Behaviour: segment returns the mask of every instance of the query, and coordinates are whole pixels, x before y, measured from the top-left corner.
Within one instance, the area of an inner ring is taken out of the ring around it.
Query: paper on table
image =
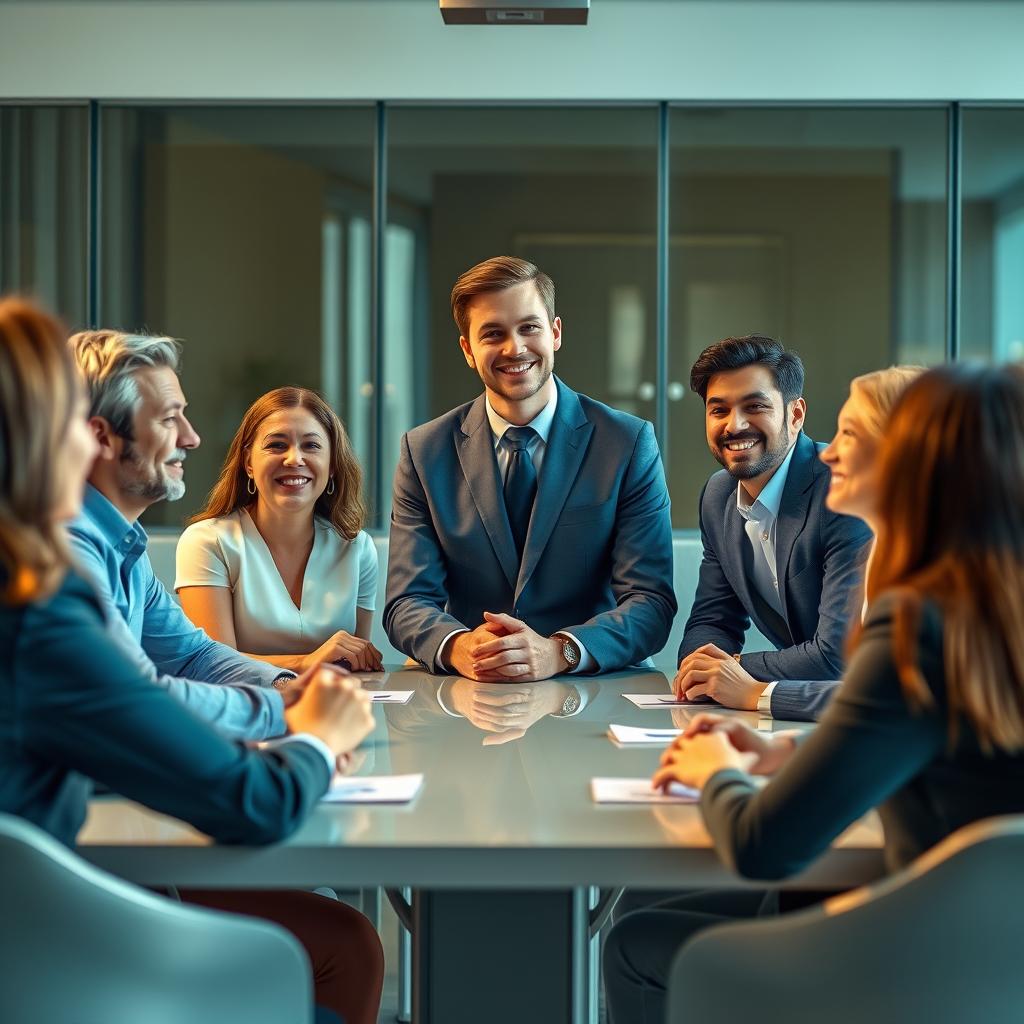
[[[414,691],[410,690],[394,690],[390,691],[369,691],[373,703],[387,703],[406,704],[412,698]]]
[[[592,778],[591,783],[591,793],[594,803],[629,804],[633,803],[674,804],[696,803],[700,797],[700,791],[686,787],[678,783],[671,783],[668,794],[652,789],[650,777],[643,778]]]
[[[694,701],[678,700],[671,694],[660,693],[662,694],[621,694],[624,698],[630,701],[639,708],[667,708],[683,706],[708,706],[710,702],[704,701]]]
[[[393,776],[335,776],[327,792],[322,798],[322,802],[339,803],[406,803],[412,800],[421,788],[424,777],[422,773]]]
[[[652,745],[661,746],[666,744],[681,734],[682,730],[670,728],[658,729],[650,729],[614,724],[610,724],[608,731],[609,738],[619,745]]]

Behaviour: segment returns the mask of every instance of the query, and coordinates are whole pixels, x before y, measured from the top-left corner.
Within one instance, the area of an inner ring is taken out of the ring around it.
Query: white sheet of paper
[[[369,691],[373,703],[385,703],[406,704],[412,698],[414,691],[410,690],[395,690],[391,691]]]
[[[684,804],[698,802],[700,795],[700,791],[675,783],[671,783],[668,794],[652,789],[650,778],[604,778],[596,777],[591,780],[591,793],[593,801],[600,804]]]
[[[415,797],[422,786],[424,775],[419,773],[414,774],[391,776],[335,776],[327,792],[322,798],[322,802],[339,803],[407,803]]]
[[[661,709],[684,706],[689,707],[703,706],[710,709],[715,706],[707,702],[680,701],[675,699],[671,693],[662,693],[660,694],[621,694],[624,698],[630,701],[638,708],[657,708]]]
[[[609,738],[619,745],[643,745],[664,746],[682,733],[681,729],[672,728],[652,729],[614,724],[610,724],[608,731]]]

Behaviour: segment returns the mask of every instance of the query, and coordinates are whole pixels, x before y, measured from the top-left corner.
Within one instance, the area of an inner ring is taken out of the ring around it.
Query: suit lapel
[[[780,594],[785,617],[788,623],[789,617],[786,590],[789,564],[795,542],[804,527],[808,515],[817,454],[815,443],[801,432],[794,451],[780,505],[776,534],[776,563],[777,577],[781,583]]]
[[[532,575],[549,540],[574,483],[588,446],[594,425],[586,418],[577,395],[556,379],[558,401],[538,481],[538,489],[515,591],[517,599]]]
[[[482,395],[471,407],[455,437],[457,450],[463,472],[485,529],[510,587],[515,589],[519,568],[518,558],[504,503],[501,481],[499,476],[492,435],[486,415],[484,399]]]

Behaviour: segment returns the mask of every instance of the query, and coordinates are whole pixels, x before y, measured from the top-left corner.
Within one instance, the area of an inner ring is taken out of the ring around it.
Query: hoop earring
[[[335,485],[334,478],[332,475],[329,480],[328,486],[325,492],[328,496],[332,496],[335,491]]]
[[[253,477],[248,477],[247,486],[247,490],[249,495],[256,495],[257,491],[254,481]]]

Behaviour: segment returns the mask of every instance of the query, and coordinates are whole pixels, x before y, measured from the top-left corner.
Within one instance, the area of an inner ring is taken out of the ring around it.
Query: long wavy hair
[[[911,706],[934,707],[934,698],[919,667],[917,652],[918,623],[925,600],[941,608],[944,626],[944,663],[951,743],[955,742],[961,721],[969,722],[985,751],[995,748],[1012,753],[1024,749],[1024,367],[1017,365],[996,368],[959,363],[928,371],[907,388],[891,416],[880,462],[879,535],[866,590],[870,602],[887,590],[895,597],[893,653],[901,685]]]
[[[363,527],[366,514],[362,493],[362,472],[346,432],[339,418],[321,396],[308,388],[282,387],[262,395],[248,409],[231,443],[217,481],[209,494],[204,508],[191,518],[190,522],[222,517],[254,503],[254,498],[247,492],[248,476],[245,470],[246,455],[253,445],[260,425],[268,417],[283,410],[301,408],[311,413],[329,438],[331,474],[335,483],[334,494],[321,493],[314,507],[314,514],[326,519],[342,537],[351,541]]]
[[[0,601],[15,606],[47,597],[57,589],[71,561],[62,525],[53,519],[59,494],[60,453],[82,387],[66,343],[67,333],[55,318],[29,301],[15,297],[0,300]]]

